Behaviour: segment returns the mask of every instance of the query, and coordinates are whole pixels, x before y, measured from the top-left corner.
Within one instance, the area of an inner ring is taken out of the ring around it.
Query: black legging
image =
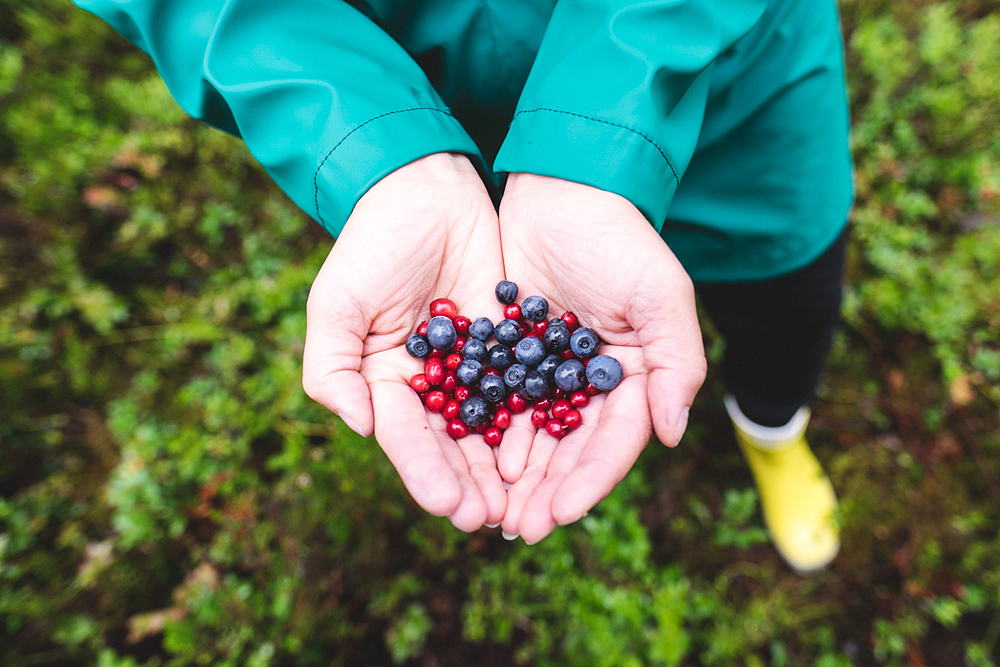
[[[847,234],[846,230],[835,243],[813,263],[800,270],[774,279],[752,282],[703,284],[695,286],[703,305],[726,343],[721,372],[728,391],[734,395],[740,408],[749,419],[763,426],[780,426],[786,424],[798,409],[812,400],[840,317],[843,272]]]

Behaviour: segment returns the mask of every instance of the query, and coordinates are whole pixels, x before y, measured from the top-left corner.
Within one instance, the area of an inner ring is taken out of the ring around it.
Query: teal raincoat
[[[466,153],[496,182],[507,172],[528,172],[571,180],[614,192],[630,200],[659,231],[696,282],[751,280],[781,275],[810,263],[834,241],[844,227],[852,196],[842,45],[835,0],[350,0],[75,0],[76,4],[100,16],[151,57],[176,101],[191,115],[240,137],[278,185],[306,212],[336,237],[360,197],[382,177],[417,158],[443,151]]]

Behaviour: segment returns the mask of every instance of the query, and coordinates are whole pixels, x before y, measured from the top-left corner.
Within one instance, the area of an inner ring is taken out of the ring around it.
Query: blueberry
[[[527,400],[534,401],[542,398],[549,392],[549,384],[543,373],[533,369],[527,372],[524,379],[523,386],[520,392]]]
[[[561,353],[570,347],[571,334],[567,325],[561,320],[555,320],[558,324],[554,324],[550,323],[543,336],[545,347],[552,353]]]
[[[523,364],[519,363],[515,363],[508,368],[504,374],[504,382],[511,391],[517,391],[522,387],[528,368]]]
[[[460,411],[459,415],[461,419],[467,426],[476,427],[486,423],[489,418],[489,409],[485,400],[478,396],[472,396],[463,402],[460,407]]]
[[[447,350],[454,346],[457,338],[457,334],[452,321],[449,317],[443,316],[435,316],[430,319],[427,328],[427,338],[431,346],[437,350]]]
[[[478,383],[483,376],[484,371],[483,366],[480,362],[470,359],[465,359],[457,368],[455,372],[457,379],[462,383],[469,386],[473,386]]]
[[[497,285],[495,289],[495,294],[498,301],[506,306],[514,303],[517,297],[518,291],[518,286],[513,282],[502,280]]]
[[[533,322],[538,322],[544,320],[548,314],[549,305],[546,299],[540,296],[529,296],[522,301],[521,306],[521,311],[524,318]]]
[[[484,364],[488,356],[488,351],[485,343],[481,340],[474,338],[470,338],[466,343],[462,350],[462,355],[464,359],[471,359]]]
[[[503,344],[509,347],[513,347],[521,337],[521,327],[519,323],[513,320],[505,320],[499,321],[494,330],[494,336],[498,342]]]
[[[559,355],[551,354],[544,359],[537,365],[536,369],[544,375],[547,381],[551,384],[554,382],[554,374],[557,368],[563,360]]]
[[[507,389],[503,380],[499,376],[490,374],[484,376],[480,382],[479,389],[481,395],[490,403],[498,403],[506,398]]]
[[[574,331],[570,339],[570,346],[574,354],[579,358],[588,358],[592,357],[596,354],[600,339],[592,329],[581,327]]]
[[[530,367],[536,366],[546,357],[546,351],[544,343],[538,338],[534,336],[529,336],[518,341],[514,349],[514,354],[518,361]]]
[[[610,391],[619,385],[623,378],[623,370],[619,361],[612,357],[605,355],[597,355],[590,360],[586,367],[586,377],[589,383],[602,391]]]
[[[416,358],[425,358],[430,352],[430,344],[425,336],[418,334],[413,334],[406,340],[405,348],[409,355]]]
[[[479,317],[469,325],[469,333],[472,338],[485,342],[493,335],[494,327],[493,323],[489,318],[483,317]]]
[[[504,370],[514,362],[514,354],[512,350],[505,345],[499,343],[490,348],[489,347],[488,358],[490,366],[500,371]]]
[[[554,375],[554,379],[556,386],[564,392],[569,393],[577,391],[585,386],[586,382],[585,368],[579,360],[571,359],[562,362],[557,368]]]

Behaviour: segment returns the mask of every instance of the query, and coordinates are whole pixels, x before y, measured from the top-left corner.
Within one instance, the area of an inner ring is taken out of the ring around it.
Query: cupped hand
[[[628,472],[654,432],[669,447],[677,444],[686,428],[688,410],[705,377],[706,365],[692,282],[671,251],[640,212],[621,196],[576,183],[530,174],[510,174],[499,215],[506,277],[520,286],[519,298],[536,293],[546,297],[557,317],[562,311],[574,311],[582,325],[594,329],[605,343],[601,351],[620,360],[626,377],[614,391],[595,397],[583,411],[583,426],[558,440],[541,430],[534,434],[525,429],[505,434],[498,461],[501,476],[511,483],[502,528],[532,544],[549,534],[556,526],[576,521],[607,495]]]
[[[365,436],[373,433],[416,503],[434,515],[448,516],[457,528],[468,531],[501,521],[507,500],[492,449],[475,433],[457,442],[446,435],[444,418],[427,412],[407,381],[423,369],[422,362],[407,355],[404,344],[421,320],[428,319],[428,304],[437,297],[449,297],[462,312],[501,318],[493,290],[503,273],[496,211],[477,173],[465,156],[438,153],[411,163],[383,178],[360,199],[315,280],[308,299],[303,381],[307,395],[339,415],[350,428]]]

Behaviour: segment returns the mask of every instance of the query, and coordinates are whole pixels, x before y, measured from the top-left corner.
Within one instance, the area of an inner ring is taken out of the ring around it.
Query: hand
[[[582,324],[594,329],[606,343],[602,352],[617,358],[623,365],[626,379],[612,392],[595,397],[582,412],[585,424],[558,441],[541,430],[529,438],[521,432],[505,434],[498,461],[500,473],[511,485],[502,526],[506,533],[519,534],[530,544],[548,535],[556,525],[575,522],[611,491],[632,467],[654,430],[662,443],[675,447],[686,428],[688,410],[705,377],[706,366],[692,283],[671,251],[639,211],[623,197],[580,184],[529,174],[510,174],[499,211],[506,277],[519,285],[519,298],[537,293],[547,298],[556,316],[565,311],[574,312]]]
[[[415,501],[432,514],[446,516],[461,530],[472,531],[487,523],[499,523],[505,510],[506,496],[492,450],[478,434],[454,442],[446,433],[444,418],[427,412],[407,381],[422,369],[422,362],[407,355],[404,344],[420,320],[428,318],[428,305],[435,297],[450,297],[461,311],[500,319],[502,312],[494,297],[494,287],[503,276],[496,211],[476,171],[464,155],[436,154],[406,165],[381,180],[361,198],[315,280],[308,299],[303,384],[308,395],[337,414],[357,433],[375,436]]]

